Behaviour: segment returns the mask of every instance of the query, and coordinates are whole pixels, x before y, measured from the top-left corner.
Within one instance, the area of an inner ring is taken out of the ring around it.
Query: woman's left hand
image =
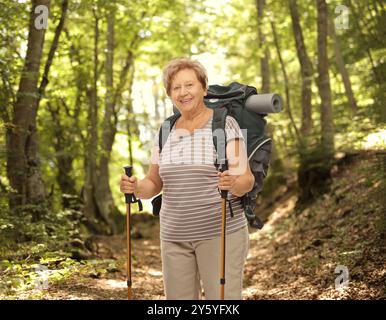
[[[220,190],[225,190],[232,191],[233,188],[237,179],[240,176],[236,175],[230,175],[229,170],[227,170],[223,172],[218,172],[219,180],[218,186]]]

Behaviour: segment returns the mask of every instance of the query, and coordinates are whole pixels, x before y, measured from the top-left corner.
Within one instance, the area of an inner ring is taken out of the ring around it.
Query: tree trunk
[[[356,113],[358,108],[357,104],[352,88],[350,79],[343,57],[340,46],[339,39],[336,34],[335,30],[335,26],[331,22],[329,26],[330,33],[332,37],[335,56],[336,61],[338,69],[342,77],[343,83],[345,88],[345,92],[350,106],[353,113]]]
[[[312,65],[307,52],[304,40],[298,12],[297,4],[296,0],[289,0],[289,6],[291,15],[293,31],[296,45],[296,49],[299,62],[301,70],[302,80],[302,118],[300,131],[303,139],[307,137],[311,132],[313,124],[312,121],[312,111],[311,98],[312,94],[311,87],[313,74]]]
[[[317,8],[317,35],[318,77],[317,81],[321,102],[321,145],[317,148],[310,148],[307,152],[302,155],[300,166],[298,173],[298,183],[301,190],[297,204],[298,208],[306,203],[314,200],[320,195],[328,191],[331,180],[330,172],[334,150],[334,129],[332,116],[331,95],[329,73],[329,65],[327,52],[328,17],[326,0],[316,0]]]
[[[129,100],[128,98],[127,107],[127,111],[128,115],[127,120],[127,125],[128,143],[128,147],[129,163],[132,167],[133,163],[133,145],[132,147],[133,136],[139,134],[139,130],[136,122],[134,117],[130,116],[133,115],[133,108],[131,94],[132,90],[132,86],[134,75],[134,66],[133,66],[130,71],[129,76],[128,87],[130,91]]]
[[[47,102],[47,108],[51,115],[51,118],[54,125],[54,135],[53,144],[56,154],[56,158],[58,170],[57,181],[62,194],[62,203],[64,208],[67,208],[66,195],[76,195],[75,182],[73,178],[71,177],[72,165],[75,156],[67,150],[71,142],[66,135],[65,129],[60,121],[59,107],[53,107],[52,102]]]
[[[96,88],[95,87],[87,91],[87,93],[89,100],[88,131],[86,152],[85,159],[85,181],[82,194],[83,196],[84,206],[83,210],[84,214],[87,219],[87,225],[90,231],[96,234],[104,234],[108,233],[104,220],[99,222],[97,208],[95,200],[95,192],[94,187],[96,184],[97,165],[96,161],[97,151],[97,134],[96,130],[97,120],[96,113],[97,109],[97,105],[95,93]]]
[[[34,12],[36,6],[43,5],[49,9],[50,4],[50,0],[33,0],[30,16],[27,50],[24,66],[20,81],[13,114],[13,128],[10,132],[9,137],[9,145],[12,146],[8,151],[7,158],[7,175],[11,186],[14,192],[10,193],[10,207],[15,208],[18,206],[28,204],[40,204],[45,201],[46,195],[43,182],[41,177],[37,155],[36,115],[37,111],[39,72],[40,68],[45,35],[45,28],[39,29],[35,27],[35,20],[37,16]]]
[[[126,85],[128,75],[132,67],[133,61],[132,46],[130,45],[126,57],[124,65],[120,73],[119,82],[114,89],[113,74],[114,40],[114,9],[110,7],[107,19],[107,47],[105,69],[107,94],[105,98],[105,110],[104,119],[102,125],[102,131],[99,161],[97,161],[98,137],[97,127],[98,121],[97,117],[98,105],[97,101],[98,95],[97,91],[98,67],[98,43],[99,37],[98,18],[94,10],[95,22],[94,67],[94,82],[92,90],[89,91],[90,104],[89,117],[89,129],[88,150],[86,160],[86,175],[84,191],[85,205],[85,215],[88,217],[90,230],[96,233],[113,234],[117,232],[119,226],[115,225],[119,220],[119,216],[115,215],[118,211],[114,204],[113,198],[109,184],[109,172],[108,167],[116,132],[116,127],[118,123],[118,114],[123,91]],[[134,45],[137,40],[137,36],[131,44]],[[98,225],[94,224],[98,221]]]
[[[93,58],[94,62],[93,75],[93,83],[91,88],[87,92],[89,103],[87,141],[85,163],[85,183],[83,192],[84,204],[84,213],[87,219],[87,226],[93,233],[100,234],[107,234],[111,233],[110,228],[106,222],[99,214],[98,208],[96,202],[96,196],[95,187],[98,182],[97,179],[97,161],[98,139],[98,133],[97,129],[98,125],[98,120],[97,116],[98,110],[97,92],[98,66],[99,62],[98,58],[99,26],[99,19],[94,8],[94,51]]]
[[[61,7],[61,15],[59,23],[55,30],[54,38],[51,44],[50,49],[45,64],[41,82],[37,92],[37,98],[35,101],[35,106],[33,110],[33,115],[34,123],[32,127],[31,134],[29,139],[30,143],[26,146],[26,152],[28,159],[28,163],[33,164],[29,168],[29,172],[30,172],[27,185],[27,194],[33,195],[29,203],[36,203],[34,199],[39,202],[42,198],[44,190],[44,185],[40,170],[39,151],[38,133],[36,129],[36,122],[37,114],[42,97],[44,96],[45,90],[49,82],[49,72],[53,62],[54,57],[58,47],[60,37],[65,23],[68,6],[68,0],[63,0]]]
[[[297,171],[297,175],[299,192],[298,205],[312,200],[311,187],[313,183],[313,175],[310,167],[314,161],[313,157],[311,155],[309,144],[310,143],[309,138],[312,131],[313,124],[312,117],[312,106],[311,101],[312,93],[311,89],[313,74],[312,64],[309,58],[305,44],[296,0],[289,0],[289,6],[297,55],[300,66],[302,80],[301,97],[301,102],[302,112],[300,133],[301,133],[299,153],[299,166]]]
[[[10,150],[10,135],[12,131],[11,107],[14,102],[12,95],[12,89],[8,77],[2,69],[1,74],[2,85],[0,93],[0,113],[4,128],[5,132],[5,150]],[[4,188],[3,192],[5,193],[6,189]],[[8,154],[6,152],[5,156]]]
[[[285,171],[284,166],[282,160],[279,156],[278,151],[277,153],[276,142],[275,144],[276,138],[272,144],[271,157],[270,161],[269,170],[270,174],[268,175],[267,179],[264,184],[264,188],[262,192],[263,197],[267,196],[268,197],[281,185],[285,182]],[[274,135],[275,127],[270,123],[268,123],[266,130],[269,136],[273,137]]]
[[[262,93],[270,93],[270,83],[269,60],[269,52],[266,44],[266,40],[264,32],[262,31],[263,25],[264,8],[265,4],[265,0],[256,0],[257,14],[258,37],[259,45],[260,49],[263,50],[263,56],[260,60],[261,73],[262,79]]]
[[[115,206],[109,182],[109,169],[108,167],[113,144],[114,142],[116,130],[114,118],[114,94],[113,90],[114,86],[113,81],[113,69],[114,47],[114,10],[110,9],[107,16],[107,43],[105,69],[106,85],[105,108],[105,113],[102,125],[102,142],[101,152],[97,174],[97,182],[95,186],[95,190],[96,202],[99,212],[110,227],[112,233],[116,234],[116,229],[114,221],[114,215],[118,211]]]
[[[329,73],[329,65],[327,49],[328,21],[328,14],[326,0],[316,0],[318,13],[317,17],[318,33],[317,39],[318,49],[318,85],[321,102],[321,135],[322,133],[321,142],[322,151],[329,161],[332,158],[334,153],[334,127],[332,114],[331,93]]]
[[[157,83],[155,79],[153,79],[152,82],[152,89],[154,104],[154,111],[156,123],[160,120],[160,112],[159,97],[159,93]]]
[[[283,74],[285,89],[286,100],[287,108],[286,108],[292,125],[295,131],[296,140],[298,148],[301,148],[302,144],[302,140],[292,115],[291,106],[291,101],[289,87],[289,83],[287,74],[284,62],[281,55],[281,51],[277,35],[275,26],[273,21],[270,22],[275,45],[281,68]]]

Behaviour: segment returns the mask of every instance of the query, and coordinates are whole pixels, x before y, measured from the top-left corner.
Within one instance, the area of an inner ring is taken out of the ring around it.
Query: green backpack
[[[245,106],[247,98],[258,93],[256,88],[235,82],[227,86],[213,85],[209,86],[207,95],[204,100],[206,106],[214,110],[212,125],[212,132],[218,129],[222,129],[225,134],[225,124],[226,116],[231,116],[237,121],[241,129],[247,129],[247,136],[245,138],[249,163],[252,172],[255,178],[255,182],[252,190],[239,199],[244,209],[245,215],[251,227],[261,229],[264,225],[254,212],[256,205],[256,201],[258,194],[262,191],[264,179],[267,175],[269,166],[272,144],[272,139],[265,135],[266,120],[264,119],[267,114],[260,114],[249,111]],[[159,131],[159,145],[160,153],[172,128],[181,114],[174,108],[175,114],[165,120]],[[218,168],[218,160],[224,158],[224,153],[220,150],[226,150],[226,138],[225,144],[220,147],[217,140],[213,134],[213,141],[217,156],[216,161],[214,165]],[[153,214],[158,216],[162,202],[162,193],[152,200],[153,208]]]

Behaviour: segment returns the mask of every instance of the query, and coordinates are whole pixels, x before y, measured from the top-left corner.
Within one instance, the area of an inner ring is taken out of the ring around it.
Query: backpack
[[[255,178],[255,182],[252,190],[240,198],[243,209],[250,226],[259,229],[263,228],[263,223],[255,214],[256,200],[258,195],[262,190],[264,180],[268,173],[269,164],[272,146],[272,139],[265,135],[266,120],[264,119],[267,114],[260,114],[247,110],[245,103],[248,97],[257,94],[256,88],[235,82],[227,86],[213,85],[209,86],[207,95],[204,99],[205,105],[214,110],[212,125],[212,132],[218,129],[225,129],[226,116],[232,116],[238,123],[241,129],[247,129],[247,152],[250,168]],[[166,119],[159,130],[159,151],[160,153],[174,124],[180,116],[178,110],[174,109],[175,114]],[[162,193],[152,200],[153,208],[153,214],[158,215],[161,207],[162,199]],[[220,157],[217,139],[213,136],[213,141],[217,156],[215,165],[217,169],[217,161]]]

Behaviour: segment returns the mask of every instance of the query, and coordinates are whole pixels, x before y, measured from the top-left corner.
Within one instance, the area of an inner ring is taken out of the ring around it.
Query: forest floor
[[[295,189],[289,185],[283,188],[272,206],[264,209],[271,212],[263,229],[259,231],[250,230],[250,249],[245,269],[243,299],[386,299],[386,209],[385,205],[386,191],[385,185],[386,155],[374,152],[366,152],[355,156],[343,158],[334,169],[331,191],[316,202],[302,209],[295,208],[297,198]],[[127,299],[127,291],[125,274],[126,250],[125,236],[100,237],[92,238],[95,260],[71,265],[73,270],[56,281],[51,278],[47,286],[6,295],[0,293],[0,299]],[[133,292],[134,299],[164,299],[161,267],[158,220],[149,215],[133,215],[134,237],[132,244],[133,260],[132,270]],[[340,281],[347,274],[348,283]]]

